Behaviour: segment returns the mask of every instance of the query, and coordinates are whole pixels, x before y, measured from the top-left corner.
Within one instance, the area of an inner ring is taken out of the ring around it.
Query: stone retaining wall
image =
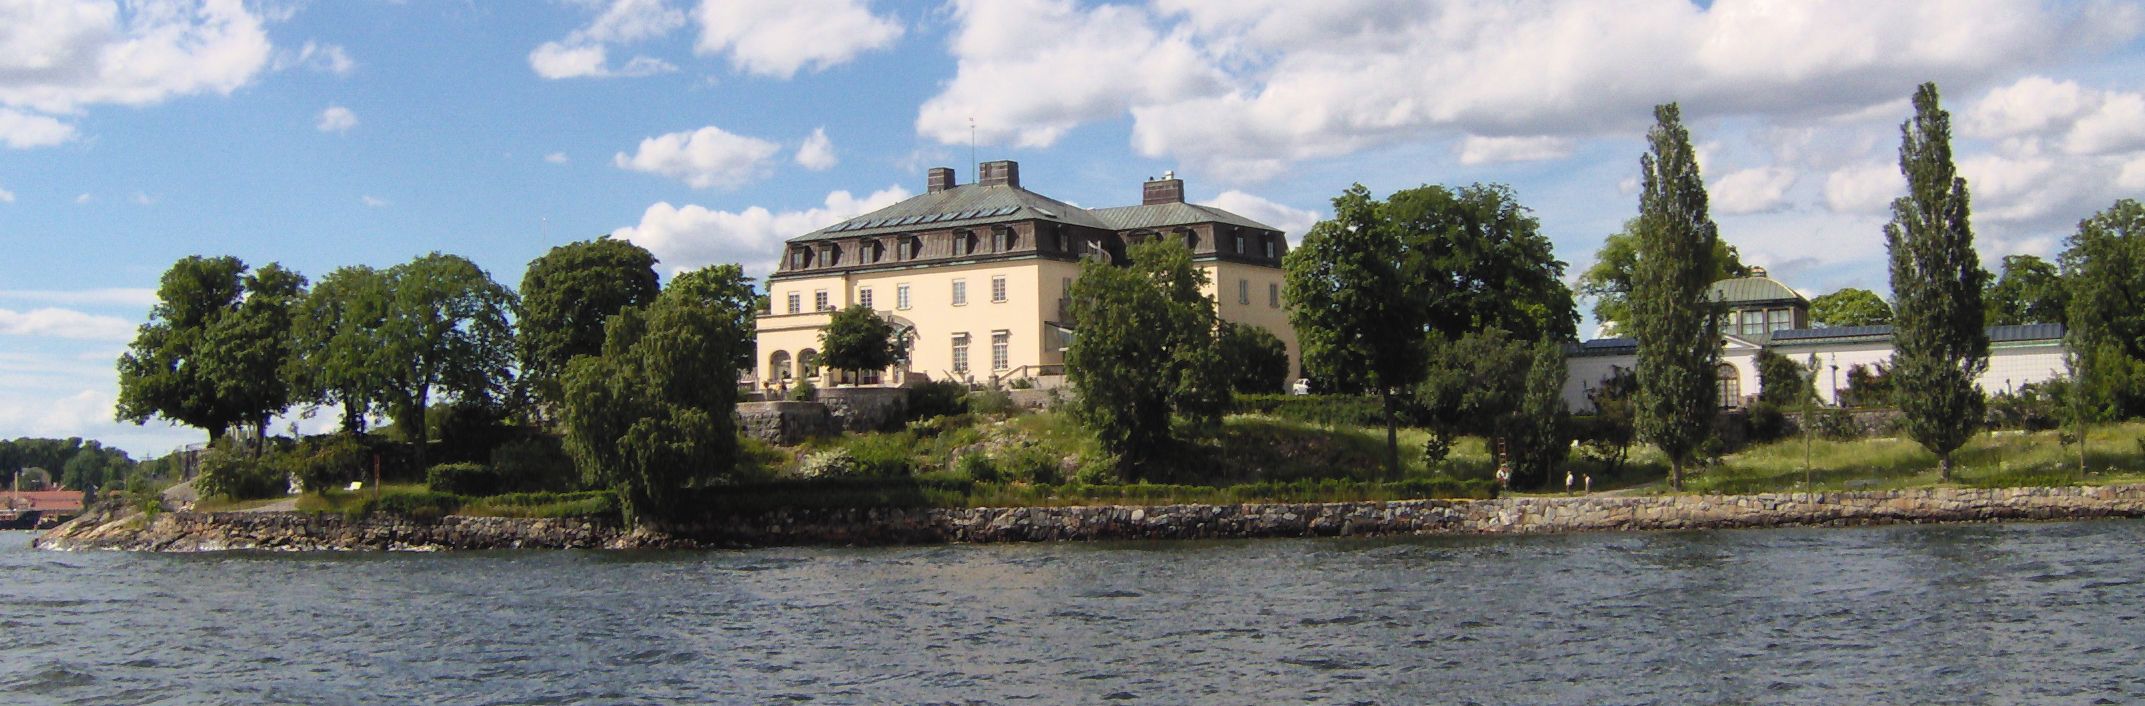
[[[430,522],[404,519],[349,520],[292,513],[166,513],[147,523],[105,509],[47,533],[37,543],[44,548],[191,551],[226,549],[439,549],[745,546],[801,544],[903,544],[959,542],[1351,536],[1409,534],[1501,534],[2074,519],[2145,516],[2145,485],[2091,487],[1919,490],[1728,496],[1609,496],[1335,503],[942,509],[784,510],[756,516],[726,516],[677,525],[658,533],[634,532],[587,521],[452,517]]]

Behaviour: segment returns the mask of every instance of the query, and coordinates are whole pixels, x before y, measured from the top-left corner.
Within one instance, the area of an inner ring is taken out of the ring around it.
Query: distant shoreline
[[[383,516],[361,519],[296,512],[167,512],[150,519],[116,504],[103,506],[34,540],[42,549],[183,552],[238,550],[313,551],[424,551],[526,548],[539,549],[730,548],[793,545],[845,546],[1015,542],[1425,535],[1475,535],[2064,520],[2145,516],[2145,484],[1984,489],[1954,488],[1736,495],[1594,496],[1219,505],[777,510],[756,515],[713,517],[649,532],[593,520],[447,516],[433,521]]]

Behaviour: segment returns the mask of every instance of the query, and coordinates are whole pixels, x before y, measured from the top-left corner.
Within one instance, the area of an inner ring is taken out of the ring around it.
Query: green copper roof
[[[1711,288],[1712,297],[1717,301],[1732,304],[1751,302],[1765,302],[1789,300],[1806,302],[1801,295],[1782,283],[1764,276],[1754,276],[1721,280],[1714,283]]]
[[[847,237],[909,232],[961,225],[976,225],[1031,220],[1047,220],[1101,229],[1108,228],[1089,211],[1014,186],[998,184],[986,186],[967,184],[941,191],[921,194],[889,206],[789,240],[794,243]]]
[[[1260,230],[1275,231],[1279,229],[1215,207],[1178,202],[1158,204],[1093,209],[1092,213],[1113,230],[1157,229],[1197,223],[1216,222]]]

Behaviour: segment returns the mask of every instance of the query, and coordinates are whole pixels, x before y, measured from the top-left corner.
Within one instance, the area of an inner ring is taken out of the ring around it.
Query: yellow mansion
[[[1145,181],[1141,205],[1094,209],[1070,205],[1021,188],[1017,162],[983,162],[975,184],[956,184],[952,168],[929,169],[926,194],[788,240],[778,269],[769,279],[770,307],[758,320],[756,377],[763,386],[780,389],[805,378],[825,386],[817,360],[820,331],[834,312],[852,305],[868,306],[893,324],[909,351],[909,364],[899,370],[863,372],[857,382],[897,384],[919,378],[1001,385],[1024,379],[1046,388],[1062,381],[1063,354],[1079,325],[1070,319],[1066,294],[1084,258],[1123,259],[1127,245],[1151,238],[1181,238],[1211,281],[1207,291],[1223,320],[1263,327],[1285,342],[1292,372],[1298,369],[1299,349],[1284,308],[1280,262],[1288,245],[1278,229],[1220,209],[1183,202],[1183,181],[1171,175]]]

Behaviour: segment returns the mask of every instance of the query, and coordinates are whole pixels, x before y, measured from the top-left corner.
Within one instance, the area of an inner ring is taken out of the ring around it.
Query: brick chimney
[[[1008,160],[980,163],[977,182],[978,186],[1006,185],[1018,188],[1020,186],[1017,162]]]
[[[927,171],[927,193],[934,193],[948,190],[956,186],[956,179],[954,169],[946,167],[933,167]]]
[[[1183,181],[1175,177],[1172,170],[1159,179],[1151,178],[1144,183],[1142,205],[1152,205],[1184,202]]]

